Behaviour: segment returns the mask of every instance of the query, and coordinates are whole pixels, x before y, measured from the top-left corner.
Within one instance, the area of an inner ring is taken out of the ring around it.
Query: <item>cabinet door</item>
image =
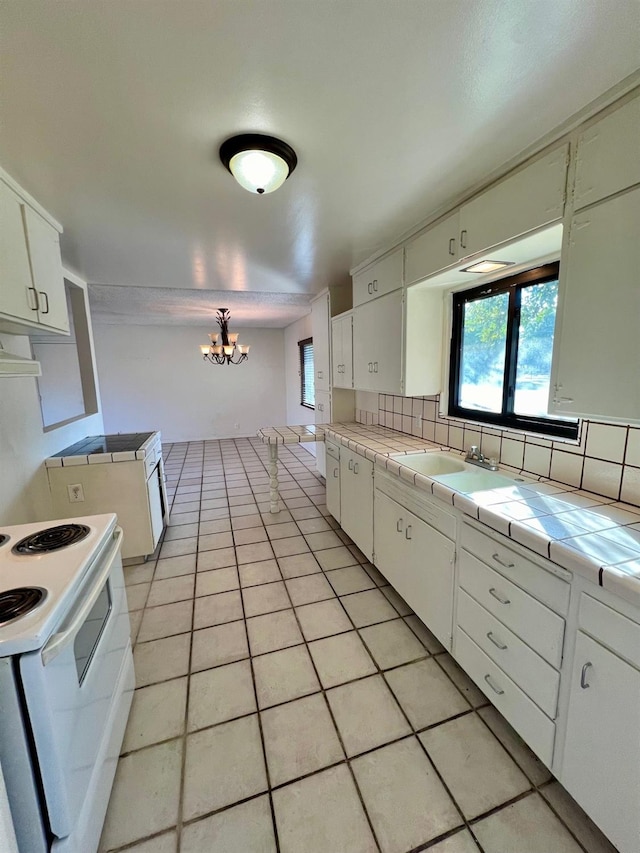
[[[33,323],[38,322],[36,293],[32,281],[23,215],[24,206],[18,196],[0,180],[0,256],[2,260],[0,276],[1,291],[0,304],[0,313],[19,319],[25,319]]]
[[[353,305],[356,306],[383,295],[401,287],[403,282],[403,248],[395,250],[353,277]]]
[[[399,394],[402,393],[403,306],[403,291],[399,290],[354,309],[353,321],[354,387],[358,389]]]
[[[331,396],[329,392],[317,390],[315,394],[315,424],[330,423],[332,419],[331,404]],[[324,477],[326,477],[326,447],[324,441],[316,443],[316,470]]]
[[[315,390],[330,391],[330,351],[329,338],[330,332],[329,309],[329,294],[324,294],[312,302],[312,330],[314,353]]]
[[[564,210],[566,175],[568,156],[568,145],[564,145],[508,177],[461,207],[460,212],[460,257],[466,257],[514,238],[541,226],[560,219]]]
[[[353,318],[353,387],[359,390],[371,391],[375,390],[373,370],[374,352],[377,314],[373,302],[366,305],[362,305],[354,309]]]
[[[350,315],[342,319],[342,356],[341,387],[353,389],[353,317]]]
[[[569,702],[566,739],[560,781],[622,853],[636,853],[640,836],[640,672],[579,630],[576,645]]]
[[[25,217],[30,259],[34,285],[38,294],[38,319],[40,324],[56,331],[69,333],[69,320],[62,267],[58,232],[44,219],[29,207],[25,206]]]
[[[340,465],[341,512],[341,526],[365,555],[371,561],[373,548],[373,463],[358,454],[347,453],[341,454]]]
[[[340,482],[340,462],[332,456],[326,453],[326,504],[329,511],[339,524],[341,519],[340,504],[341,497]]]
[[[638,141],[640,137],[640,96],[636,98],[594,124],[578,136],[574,193],[574,209],[577,210],[640,182],[640,156],[638,156]]]
[[[405,523],[407,513],[401,505],[380,491],[376,489],[374,504],[374,555],[375,565],[390,583],[400,592],[405,587],[402,576],[407,567],[406,555],[408,540],[405,539]]]
[[[408,285],[421,280],[443,268],[455,262],[458,257],[459,215],[457,210],[455,213],[434,225],[413,240],[407,245],[405,253],[405,283]]]
[[[549,411],[553,414],[596,416],[626,420],[640,420],[640,383],[637,378],[640,355],[640,288],[638,281],[640,266],[640,241],[637,234],[640,221],[640,187],[625,194],[603,202],[575,216],[571,223],[567,249],[561,268],[560,292],[553,355]]]
[[[331,320],[331,342],[332,384],[336,387],[343,387],[342,382],[343,378],[341,369],[343,361],[343,327],[342,318]]]

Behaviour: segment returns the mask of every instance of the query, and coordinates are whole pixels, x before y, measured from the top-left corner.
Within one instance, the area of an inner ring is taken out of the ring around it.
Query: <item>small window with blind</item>
[[[313,339],[309,338],[299,342],[300,366],[300,375],[301,405],[311,409],[315,408],[314,366],[313,343]]]

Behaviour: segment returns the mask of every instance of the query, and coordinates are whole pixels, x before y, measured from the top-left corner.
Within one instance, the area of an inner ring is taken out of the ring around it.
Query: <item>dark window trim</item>
[[[305,391],[306,387],[305,385],[304,362],[304,348],[309,345],[313,346],[313,338],[310,337],[298,342],[299,352],[300,378],[300,405],[311,410],[315,410],[315,406],[305,401]]]
[[[579,423],[551,418],[525,416],[514,413],[516,363],[520,318],[520,301],[522,288],[528,284],[556,280],[559,275],[559,261],[467,290],[455,292],[453,296],[452,317],[452,330],[449,378],[449,399],[448,416],[490,424],[502,428],[521,430],[577,440]],[[490,413],[461,407],[459,403],[459,376],[462,353],[463,312],[465,303],[480,297],[488,297],[500,293],[509,293],[505,363],[505,378],[501,413]]]

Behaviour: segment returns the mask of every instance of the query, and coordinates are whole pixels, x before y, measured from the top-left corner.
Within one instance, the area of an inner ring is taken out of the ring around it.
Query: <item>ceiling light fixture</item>
[[[509,266],[514,265],[515,262],[487,260],[483,260],[461,270],[461,272],[478,273],[489,273],[494,272]]]
[[[297,166],[297,157],[293,148],[283,141],[274,137],[258,134],[242,134],[227,139],[220,147],[219,154],[221,161],[242,187],[252,193],[265,194],[273,192],[281,186]]]
[[[217,322],[222,332],[209,334],[211,345],[201,345],[200,350],[204,359],[213,364],[239,364],[248,359],[250,344],[238,344],[238,333],[229,333],[228,326],[230,315],[229,309],[223,308],[217,310]],[[218,339],[221,335],[223,344],[218,344]],[[236,360],[232,359],[237,356]]]

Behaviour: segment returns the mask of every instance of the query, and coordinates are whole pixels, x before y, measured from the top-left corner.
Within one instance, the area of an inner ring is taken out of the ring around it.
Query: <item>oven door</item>
[[[111,738],[112,720],[116,718],[113,708],[121,705],[125,670],[131,665],[130,630],[120,552],[122,531],[117,527],[114,535],[94,564],[63,620],[41,650],[20,657],[20,669],[42,780],[51,832],[60,839],[95,821],[95,816],[87,812],[100,811],[99,820],[103,821],[106,804],[94,804],[97,781],[94,771],[100,772],[106,744]]]

